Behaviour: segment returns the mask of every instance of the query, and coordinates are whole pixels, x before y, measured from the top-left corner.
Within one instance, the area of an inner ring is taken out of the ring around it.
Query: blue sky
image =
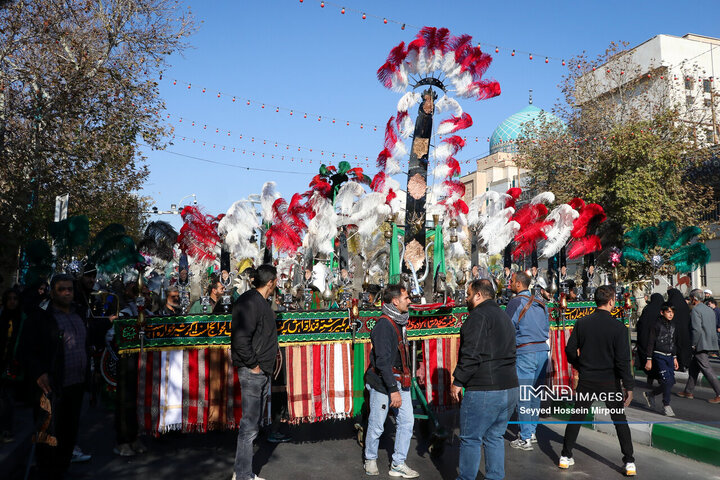
[[[458,157],[465,173],[475,166],[462,161],[487,154],[487,139],[502,120],[527,105],[529,88],[533,90],[534,105],[551,110],[561,95],[557,87],[566,68],[560,62],[585,51],[592,56],[602,53],[611,41],[626,40],[632,47],[658,34],[683,35],[690,32],[720,38],[720,4],[717,0],[689,1],[510,1],[506,2],[460,1],[333,1],[320,8],[320,0],[279,0],[253,1],[188,1],[200,28],[190,39],[192,48],[170,59],[172,67],[164,72],[159,91],[166,102],[166,121],[175,127],[175,137],[165,152],[143,149],[151,173],[142,194],[152,197],[161,211],[193,192],[208,214],[224,213],[233,202],[259,192],[264,182],[274,180],[285,199],[304,190],[321,163],[338,163],[343,151],[352,166],[365,166],[365,156],[370,158],[369,174],[375,174],[374,159],[382,148],[383,126],[395,111],[400,94],[384,89],[374,75],[393,46],[413,39],[418,26],[448,27],[453,34],[468,34],[495,58],[485,77],[499,80],[503,94],[487,101],[458,100],[474,121],[472,128],[462,131],[469,141]],[[177,226],[182,225],[178,216],[151,217],[170,221]],[[395,21],[408,24],[404,31]],[[333,159],[328,152],[339,152]]]

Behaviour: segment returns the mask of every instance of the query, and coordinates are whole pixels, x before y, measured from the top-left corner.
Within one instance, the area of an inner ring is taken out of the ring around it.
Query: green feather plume
[[[643,262],[647,261],[647,260],[641,251],[633,247],[626,245],[622,251],[623,259],[628,261]]]
[[[624,245],[632,247],[636,249],[640,248],[640,242],[639,238],[641,234],[642,230],[640,227],[634,227],[633,229],[627,232],[623,236]]]
[[[671,249],[672,245],[675,240],[677,235],[677,231],[675,222],[671,221],[663,221],[658,224],[657,231],[657,245],[664,249]]]
[[[44,240],[37,239],[30,242],[25,246],[24,250],[29,267],[24,276],[23,281],[25,285],[33,285],[40,281],[48,278],[52,271],[53,256],[51,248]]]
[[[646,253],[657,245],[658,237],[658,232],[656,227],[652,226],[653,227],[648,227],[642,230],[638,239],[640,243],[638,248],[644,253]]]
[[[678,273],[689,273],[700,267],[705,265],[710,261],[711,255],[710,250],[702,243],[696,243],[684,246],[669,258],[674,264]]]
[[[144,259],[138,252],[135,243],[131,237],[125,235],[125,228],[119,224],[111,224],[97,234],[90,248],[88,257],[91,262],[95,263],[99,271],[107,273],[119,273],[126,267],[142,261],[143,263]]]
[[[679,234],[673,243],[671,249],[675,250],[687,244],[692,238],[701,234],[702,230],[700,227],[695,226],[691,226],[683,229]]]
[[[89,236],[89,220],[87,216],[83,215],[77,215],[59,222],[53,222],[50,226],[49,230],[52,238],[53,238],[56,251],[60,256],[71,255],[75,249],[87,243]]]

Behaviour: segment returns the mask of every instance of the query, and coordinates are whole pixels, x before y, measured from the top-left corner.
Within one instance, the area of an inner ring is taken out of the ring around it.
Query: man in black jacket
[[[629,476],[636,475],[631,434],[623,408],[629,406],[633,396],[634,378],[631,372],[628,330],[622,322],[610,315],[615,306],[615,292],[612,286],[605,285],[597,288],[595,294],[596,312],[577,321],[565,349],[567,360],[579,371],[579,381],[575,393],[574,411],[566,428],[559,467],[565,469],[574,464],[572,453],[582,422],[587,416],[593,401],[604,401],[615,426],[625,465],[625,473]]]
[[[467,305],[470,313],[463,323],[460,333],[461,340],[457,366],[453,374],[454,379],[451,389],[451,395],[455,401],[462,402],[460,413],[460,435],[459,480],[475,480],[479,469],[483,444],[485,448],[485,479],[504,479],[504,434],[511,416],[518,402],[518,379],[516,371],[516,340],[515,329],[511,320],[494,300],[495,291],[490,280],[484,279],[471,281],[467,291]]]
[[[47,479],[63,478],[69,466],[77,437],[88,363],[87,348],[87,335],[83,309],[77,309],[73,303],[73,277],[63,274],[52,277],[50,288],[51,301],[45,310],[38,308],[30,315],[32,330],[34,336],[29,366],[31,377],[37,382],[39,398],[35,411],[36,420],[46,418],[47,409],[43,410],[41,405],[51,405],[51,426],[47,433],[57,439],[57,446],[51,446],[53,441],[37,442],[37,462],[40,478]],[[38,436],[41,440],[48,437]]]
[[[410,301],[407,291],[399,285],[388,285],[383,294],[382,316],[378,319],[371,332],[372,350],[370,356],[370,365],[365,375],[366,386],[369,392],[369,402],[370,408],[367,433],[365,441],[365,460],[364,467],[367,475],[378,475],[377,459],[379,441],[389,409],[393,409],[397,420],[394,450],[389,476],[415,479],[419,474],[407,466],[405,462],[412,435],[414,420],[409,381],[409,358],[407,346],[406,326],[409,318],[408,309]],[[403,386],[403,375],[406,381]]]
[[[252,473],[253,442],[258,433],[264,407],[270,391],[271,376],[274,370],[278,349],[277,330],[275,316],[267,300],[275,290],[277,283],[277,271],[272,265],[261,265],[258,269],[250,271],[253,288],[241,295],[233,306],[232,316],[231,347],[233,365],[238,368],[238,374],[242,395],[242,417],[239,427],[233,478],[239,480],[263,480]]]

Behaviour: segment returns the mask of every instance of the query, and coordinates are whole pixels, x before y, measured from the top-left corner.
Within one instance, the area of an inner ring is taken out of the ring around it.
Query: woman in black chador
[[[637,363],[636,367],[643,368],[648,358],[652,358],[652,352],[647,352],[647,347],[650,331],[660,315],[660,311],[663,304],[663,296],[657,292],[651,295],[650,300],[643,310],[639,319],[636,325],[637,337]],[[653,370],[645,370],[648,386],[652,385],[653,381],[657,379]]]

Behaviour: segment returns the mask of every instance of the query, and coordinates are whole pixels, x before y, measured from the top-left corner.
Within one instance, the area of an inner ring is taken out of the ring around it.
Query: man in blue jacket
[[[549,316],[544,302],[532,295],[529,289],[531,280],[530,276],[523,272],[516,272],[512,277],[510,286],[516,296],[511,299],[506,308],[506,313],[510,317],[515,328],[517,360],[516,365],[518,380],[520,385],[538,387],[545,384],[548,359],[549,346],[547,342],[549,335]],[[532,444],[537,442],[535,433],[539,416],[540,402],[539,396],[527,391],[521,396],[518,405],[518,420],[520,424],[520,430],[518,438],[510,443],[511,447],[523,450],[533,450]]]

